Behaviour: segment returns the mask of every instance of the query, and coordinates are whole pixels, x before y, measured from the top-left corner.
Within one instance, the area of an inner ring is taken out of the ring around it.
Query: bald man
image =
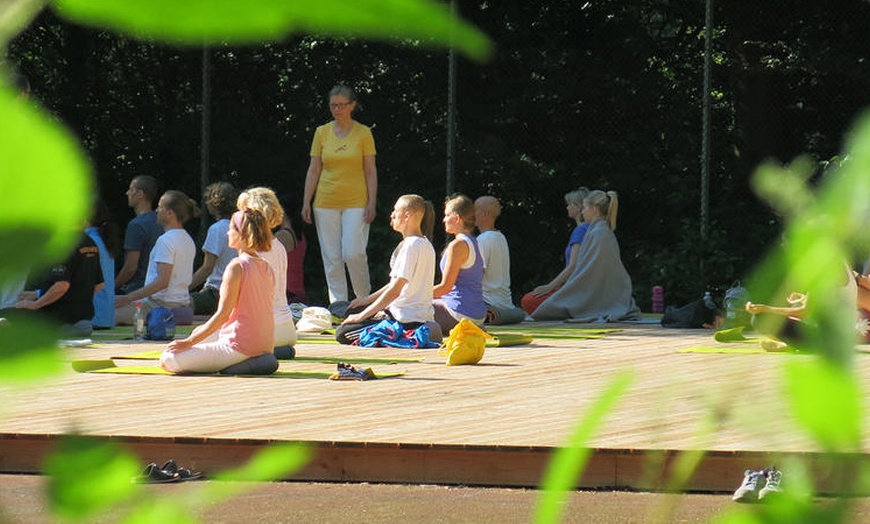
[[[517,323],[522,321],[526,315],[524,311],[513,304],[510,288],[510,257],[508,243],[503,234],[495,228],[495,223],[501,213],[501,204],[494,196],[482,196],[475,201],[475,215],[476,225],[480,233],[477,238],[480,251],[484,264],[484,272],[482,284],[483,297],[487,307],[487,323],[495,325]]]

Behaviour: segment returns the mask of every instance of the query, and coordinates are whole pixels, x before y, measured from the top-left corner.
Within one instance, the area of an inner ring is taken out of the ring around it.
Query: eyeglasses
[[[348,106],[352,104],[354,102],[349,102],[345,103],[333,103],[329,104],[330,109],[336,110],[337,109],[343,109]]]

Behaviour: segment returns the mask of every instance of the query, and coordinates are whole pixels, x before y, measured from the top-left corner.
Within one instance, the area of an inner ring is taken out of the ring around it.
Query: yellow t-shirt
[[[363,166],[363,156],[376,154],[372,133],[368,127],[353,120],[353,129],[343,138],[338,138],[333,131],[333,122],[318,127],[314,135],[310,155],[320,157],[323,165],[319,181],[314,198],[313,207],[334,209],[365,208],[368,202],[368,197]]]

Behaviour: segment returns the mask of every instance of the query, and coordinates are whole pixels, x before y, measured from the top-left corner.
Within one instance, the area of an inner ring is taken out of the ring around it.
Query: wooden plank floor
[[[597,451],[589,470],[600,469],[604,479],[619,477],[610,468],[636,469],[656,451],[671,456],[682,450],[707,450],[709,465],[731,456],[727,486],[734,484],[733,475],[748,464],[789,453],[806,455],[820,451],[793,421],[781,392],[781,365],[791,360],[815,357],[778,354],[714,354],[676,353],[681,348],[716,344],[705,330],[665,330],[656,325],[588,325],[530,323],[529,329],[545,326],[619,328],[600,339],[538,339],[524,347],[488,348],[480,365],[447,367],[435,350],[362,349],[320,344],[299,344],[298,356],[358,356],[425,357],[425,362],[390,365],[408,370],[404,377],[364,382],[340,382],[325,380],[199,376],[195,377],[123,375],[70,372],[38,386],[25,389],[0,388],[0,471],[35,470],[40,456],[57,435],[73,431],[130,442],[140,453],[195,452],[177,447],[211,444],[213,452],[199,451],[200,464],[224,465],[251,455],[241,449],[274,441],[307,441],[321,446],[320,469],[328,468],[325,461],[367,460],[374,480],[414,481],[414,467],[400,468],[402,462],[443,461],[445,470],[417,480],[500,484],[535,484],[552,449],[563,444],[579,420],[617,372],[629,372],[632,384],[589,444]],[[94,347],[64,350],[69,359],[95,359],[162,348],[158,343],[103,343]],[[446,470],[487,463],[487,453],[496,453],[492,464],[503,464],[508,451],[522,473],[493,472],[491,481],[484,475],[450,476]],[[334,364],[284,362],[281,369],[333,371]],[[870,356],[858,354],[855,367],[863,382],[870,378]],[[693,487],[718,486],[712,469]],[[713,420],[713,433],[701,431],[707,420]],[[142,363],[122,360],[118,365]],[[390,454],[400,448],[405,455]]]

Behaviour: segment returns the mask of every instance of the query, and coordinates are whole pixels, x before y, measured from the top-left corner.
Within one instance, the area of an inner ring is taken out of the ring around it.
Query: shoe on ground
[[[738,502],[756,502],[759,498],[759,492],[766,484],[765,470],[745,470],[744,479],[740,487],[733,493],[732,500]]]
[[[202,474],[199,472],[192,472],[189,468],[181,467],[172,459],[169,459],[161,468],[162,471],[170,475],[176,476],[181,481],[195,480],[201,478]]]
[[[329,378],[332,380],[357,380],[362,381],[377,378],[371,368],[361,369],[345,363],[339,362],[337,365],[337,372],[332,374]]]
[[[766,483],[758,492],[758,500],[769,500],[781,494],[782,490],[780,486],[782,478],[782,474],[780,470],[776,469],[774,466],[765,470],[764,471]]]
[[[180,481],[180,479],[177,473],[172,473],[165,471],[157,466],[155,463],[149,463],[146,467],[141,475],[135,478],[134,481],[140,483],[167,483]]]

